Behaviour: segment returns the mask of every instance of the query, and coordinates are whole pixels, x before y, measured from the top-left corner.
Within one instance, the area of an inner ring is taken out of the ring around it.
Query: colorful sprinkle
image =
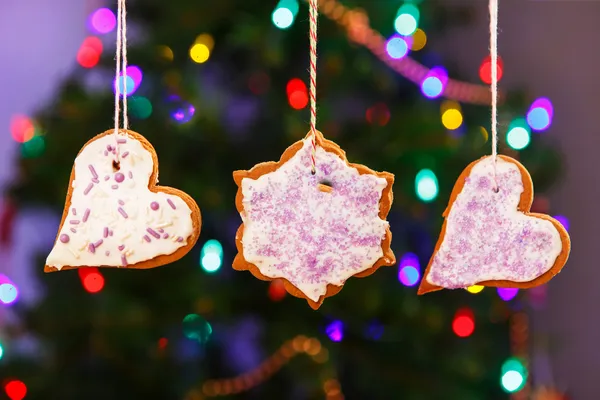
[[[144,235],[143,238],[145,241],[150,242],[151,240],[149,236],[148,235]]]
[[[72,212],[73,216],[77,216],[76,208],[72,208]]]
[[[184,238],[183,240],[183,237],[179,236],[176,241],[179,242],[183,242]]]
[[[119,206],[118,211],[124,218],[128,218],[128,216],[124,209],[121,206],[120,208]]]
[[[172,207],[171,208],[175,210],[176,208],[175,204],[173,203],[171,199],[167,199],[168,204]]]
[[[109,231],[108,227],[104,227],[103,232],[103,237],[106,238],[108,237]]]
[[[111,145],[107,145],[106,147],[107,151],[112,151],[112,149],[113,149]]]
[[[66,234],[61,234],[60,237],[60,241],[63,243],[68,243],[70,239],[68,235]]]
[[[120,205],[124,205],[126,203],[122,200],[118,200],[118,204]]]
[[[126,266],[128,265],[127,260],[125,255],[121,255],[121,258],[122,266]]]
[[[122,158],[126,158],[129,154],[129,152],[128,151],[124,152],[121,156]]]
[[[93,178],[97,179],[98,177],[97,173],[93,165],[89,164],[91,165],[88,166],[90,171],[92,174]]]
[[[96,178],[92,178],[91,180],[92,182],[97,184],[101,182]]]
[[[110,176],[109,175],[105,175],[104,180],[106,181],[110,179]]]
[[[70,228],[70,230],[72,233],[76,233],[77,232],[75,228]]]
[[[70,220],[69,223],[75,225],[79,224],[81,222],[78,220]]]
[[[88,249],[91,253],[95,253],[95,248],[94,244],[89,244]]]
[[[168,239],[169,238],[169,234],[168,233],[164,233],[163,238],[164,239]]]
[[[125,247],[125,245],[119,245],[118,247],[119,251],[123,251]]]
[[[114,190],[118,189],[118,185],[113,185],[110,187]]]
[[[133,174],[132,171],[129,171],[128,175],[131,180],[133,178]]]
[[[105,253],[106,256],[109,256],[110,255],[110,251],[107,250]]]
[[[115,181],[119,183],[123,182],[125,178],[124,174],[120,172],[117,172],[115,175]]]
[[[127,141],[126,139],[120,138],[122,139],[117,139],[117,143],[122,144],[126,143]]]
[[[113,230],[109,230],[109,236],[113,236],[113,232],[114,234]]]
[[[90,209],[88,209],[90,208],[86,209],[83,216],[82,221],[83,222],[85,223],[88,219],[90,214]]]
[[[150,205],[151,209],[155,211],[159,209],[159,204],[156,202],[152,202]]]
[[[150,234],[156,238],[160,238],[160,235],[155,231],[151,228],[147,228],[146,232],[147,231]]]
[[[105,150],[104,152],[104,156],[108,156],[108,151]]]
[[[95,244],[94,242],[94,247],[97,248],[101,245],[103,244],[103,240],[101,239],[99,239]]]
[[[94,185],[93,183],[90,183],[86,188],[84,191],[84,195],[86,195],[90,192]]]

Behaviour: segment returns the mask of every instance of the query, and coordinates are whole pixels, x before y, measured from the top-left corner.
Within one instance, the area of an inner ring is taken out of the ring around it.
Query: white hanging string
[[[497,114],[498,92],[498,47],[497,43],[498,37],[498,0],[489,0],[490,26],[490,42],[491,64],[491,103],[492,107],[491,118],[492,148],[492,154],[494,174],[494,190],[498,191],[498,187],[496,179],[497,146],[497,134],[498,118]]]
[[[127,30],[126,17],[126,0],[118,0],[117,27],[116,52],[115,92],[115,112],[114,116],[115,126],[115,134],[119,134],[120,124],[120,102],[122,93],[123,109],[123,129],[128,130],[127,101],[127,41],[126,34]],[[121,86],[123,89],[121,94]],[[123,75],[121,78],[121,72]]]

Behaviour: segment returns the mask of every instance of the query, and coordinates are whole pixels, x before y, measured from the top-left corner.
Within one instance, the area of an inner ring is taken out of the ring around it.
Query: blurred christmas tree
[[[340,143],[351,161],[396,174],[395,203],[389,218],[399,267],[385,268],[368,279],[351,279],[340,294],[326,301],[316,313],[304,301],[286,296],[279,285],[258,281],[248,273],[234,273],[229,266],[235,254],[234,236],[241,219],[235,214],[232,171],[277,158],[287,146],[308,132],[307,102],[308,26],[306,4],[296,0],[144,1],[129,4],[129,82],[131,127],[151,140],[159,155],[161,183],[184,190],[196,199],[203,212],[203,229],[198,248],[176,264],[148,271],[104,270],[84,274],[71,271],[43,276],[48,288],[46,302],[34,309],[18,309],[26,329],[41,340],[46,351],[31,358],[11,359],[0,365],[0,377],[16,377],[27,384],[27,399],[199,399],[252,386],[266,376],[255,374],[229,384],[201,386],[206,380],[238,375],[255,367],[285,342],[301,333],[319,340],[294,342],[310,355],[296,358],[270,379],[230,399],[340,399],[337,380],[346,399],[501,399],[507,396],[499,384],[501,365],[510,356],[507,318],[521,303],[518,298],[507,303],[490,288],[477,295],[465,291],[443,292],[417,298],[415,286],[433,248],[442,220],[441,215],[456,178],[468,163],[490,151],[484,128],[490,116],[487,107],[441,101],[442,79],[419,88],[396,73],[367,50],[348,40],[346,29],[322,16],[319,31],[319,127],[325,136]],[[34,118],[35,134],[25,120],[22,129],[21,180],[11,194],[21,206],[40,205],[62,209],[73,159],[86,140],[112,126],[114,11],[104,9],[94,12],[87,23],[96,37],[87,38],[76,58],[80,65],[63,85],[54,102]],[[434,41],[449,25],[469,23],[470,9],[444,6],[430,0],[398,10],[400,1],[346,1],[345,7],[361,6],[372,27],[387,36],[403,33],[386,46],[390,59],[402,59],[406,53],[430,67],[441,63],[425,45],[425,40]],[[526,120],[516,119],[527,107],[522,96],[509,96],[501,111],[503,120],[510,131],[501,144],[503,152],[520,158],[532,174],[538,194],[554,182],[560,169],[560,157],[532,134]],[[321,0],[321,5],[335,11],[333,0]],[[280,353],[287,360],[292,345]]]

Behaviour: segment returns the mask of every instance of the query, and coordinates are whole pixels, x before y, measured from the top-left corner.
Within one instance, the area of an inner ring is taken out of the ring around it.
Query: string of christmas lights
[[[319,7],[322,14],[346,29],[348,35],[351,40],[367,48],[376,56],[394,70],[409,80],[420,85],[428,78],[434,78],[441,72],[426,67],[413,59],[409,57],[393,58],[388,54],[386,40],[380,33],[371,28],[367,14],[362,9],[349,9],[336,0],[319,0]],[[461,102],[482,105],[488,105],[492,102],[489,87],[446,78],[442,96]],[[502,94],[498,100],[502,101]]]
[[[218,379],[206,381],[201,387],[192,389],[187,395],[184,400],[203,400],[207,398],[225,396],[242,393],[252,389],[268,380],[280,370],[294,358],[299,355],[304,354],[310,356],[313,361],[320,364],[325,363],[328,359],[328,350],[323,347],[318,339],[299,335],[293,339],[285,342],[282,346],[261,364],[256,368],[239,376],[225,379]],[[344,398],[339,381],[333,377],[329,377],[323,384],[323,390],[327,400],[343,400]]]

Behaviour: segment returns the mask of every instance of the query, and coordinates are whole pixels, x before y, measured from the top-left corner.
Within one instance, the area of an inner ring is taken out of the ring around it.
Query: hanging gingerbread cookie
[[[127,93],[123,87],[123,129],[119,129],[121,85],[117,84],[115,98],[115,129],[97,135],[84,146],[75,159],[60,227],[55,243],[46,261],[45,271],[49,272],[83,267],[113,267],[143,269],[157,267],[180,259],[193,247],[199,237],[201,222],[200,210],[192,198],[183,192],[173,188],[158,186],[158,161],[154,148],[143,136],[127,129]],[[127,60],[122,51],[125,45],[122,36],[125,24],[124,0],[119,0],[116,80],[119,81],[121,68],[126,81]]]
[[[324,138],[315,128],[316,116],[315,94],[316,70],[316,1],[310,0],[311,48],[311,130],[308,135],[288,148],[283,154],[279,162],[269,162],[258,164],[250,170],[234,172],[234,179],[238,187],[236,205],[243,221],[236,235],[238,253],[232,267],[237,270],[248,270],[256,277],[263,280],[282,279],[287,291],[297,297],[305,298],[313,309],[319,308],[325,298],[338,293],[349,277],[366,277],[382,266],[395,264],[395,256],[390,248],[391,236],[387,217],[393,199],[392,188],[394,176],[386,172],[376,172],[363,165],[349,163],[343,151],[337,144]]]
[[[523,165],[512,158],[497,154],[497,0],[489,0],[492,25],[491,47],[492,55],[492,154],[470,164],[459,177],[452,192],[448,206],[444,214],[445,219],[441,234],[417,292],[422,294],[438,290],[465,288],[475,285],[509,288],[528,288],[544,284],[561,271],[568,258],[570,250],[570,240],[567,232],[560,222],[544,214],[530,213],[533,200],[533,185],[530,175]]]

